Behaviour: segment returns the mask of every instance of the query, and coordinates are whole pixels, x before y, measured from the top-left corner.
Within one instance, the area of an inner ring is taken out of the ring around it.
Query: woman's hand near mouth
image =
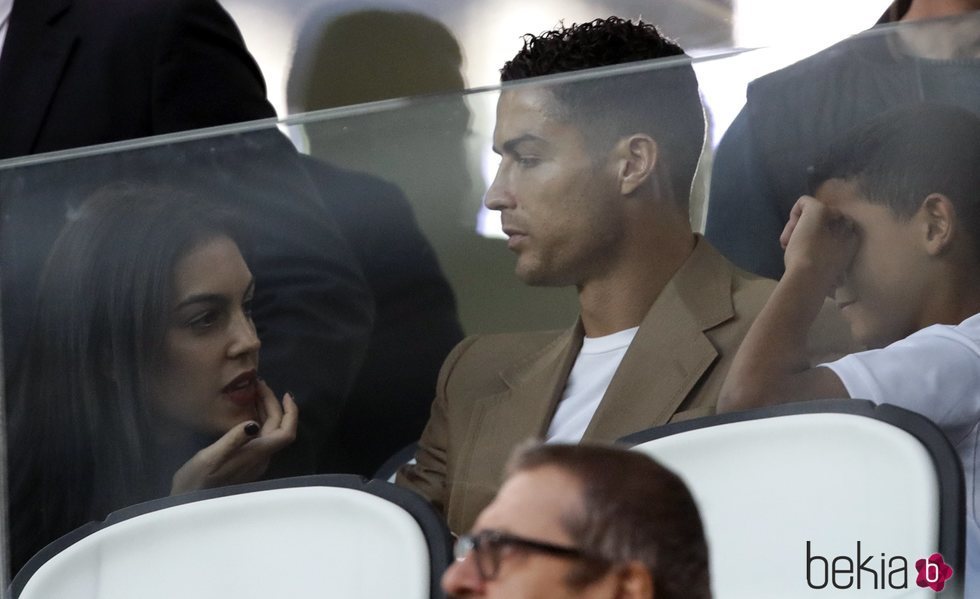
[[[260,422],[248,421],[238,424],[215,442],[197,453],[175,473],[172,480],[171,495],[199,489],[216,487],[255,481],[264,474],[273,455],[294,441],[298,423],[298,409],[291,394],[285,393],[281,405],[273,392],[263,381],[259,380],[260,399],[257,406]]]

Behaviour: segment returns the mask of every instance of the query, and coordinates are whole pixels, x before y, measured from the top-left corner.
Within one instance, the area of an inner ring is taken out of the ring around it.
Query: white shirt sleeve
[[[980,414],[980,355],[976,344],[950,327],[934,326],[918,332],[885,348],[848,355],[835,362],[822,365],[831,369],[840,379],[851,397],[896,405],[924,415],[943,429],[954,444],[958,443],[975,425]]]

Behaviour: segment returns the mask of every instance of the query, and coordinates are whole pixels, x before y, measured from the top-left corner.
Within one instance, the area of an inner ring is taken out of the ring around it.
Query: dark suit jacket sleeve
[[[259,67],[246,49],[244,40],[229,14],[214,0],[174,0],[156,3],[166,8],[155,44],[152,84],[152,125],[154,134],[199,128],[272,117],[276,114],[266,99],[266,89]]]
[[[469,337],[457,345],[445,360],[439,375],[436,391],[436,397],[432,405],[430,418],[422,435],[416,454],[416,463],[401,468],[396,479],[396,484],[421,494],[445,515],[448,499],[449,457],[451,453],[450,445],[452,441],[450,433],[452,427],[449,401],[447,390],[449,381],[460,358],[478,337]]]
[[[343,169],[306,157],[303,162],[315,184],[327,210],[339,226],[364,274],[374,299],[375,323],[364,361],[352,388],[340,426],[343,449],[320,467],[369,475],[400,449],[418,440],[428,420],[438,374],[445,358],[464,336],[457,317],[453,291],[443,275],[434,251],[418,226],[410,204],[400,189],[392,184],[369,175]]]
[[[752,106],[747,103],[725,134],[716,151],[712,171],[705,236],[718,250],[739,267],[762,276],[779,279],[783,271],[783,252],[778,242],[787,217],[781,214],[780,204],[773,191],[754,135]]]
[[[261,72],[246,48],[237,26],[216,0],[16,0],[0,64],[0,112],[0,157],[18,156],[274,117],[275,111],[267,101]]]

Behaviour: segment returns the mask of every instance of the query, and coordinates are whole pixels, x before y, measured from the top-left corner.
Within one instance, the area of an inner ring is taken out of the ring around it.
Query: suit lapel
[[[0,60],[0,157],[11,157],[32,153],[53,95],[62,77],[65,66],[77,40],[77,35],[66,16],[73,0],[15,0],[11,15],[8,33]]]
[[[504,467],[513,449],[526,440],[543,436],[563,391],[568,374],[581,345],[582,333],[581,325],[577,324],[523,362],[501,372],[500,376],[507,387],[505,391],[479,399],[470,419],[458,467],[454,469],[457,474],[448,515],[450,522],[472,522],[478,512],[491,500],[501,481]]]
[[[488,441],[510,447],[528,438],[541,437],[545,432],[564,389],[567,378],[581,345],[582,333],[581,324],[576,325],[562,334],[524,362],[502,371],[500,375],[509,390],[480,400],[480,404],[474,413],[474,419],[482,422],[472,422],[470,430],[478,435],[488,434]],[[486,423],[492,423],[489,432]]]
[[[731,296],[732,273],[722,257],[700,238],[692,254],[663,290],[645,317],[608,388],[584,436],[583,440],[612,441],[628,433],[667,423],[678,410],[702,377],[718,357],[718,351],[703,332],[732,318],[735,314]]]

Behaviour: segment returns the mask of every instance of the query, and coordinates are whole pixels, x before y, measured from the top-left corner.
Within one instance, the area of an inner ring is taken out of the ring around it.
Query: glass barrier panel
[[[266,79],[270,100],[282,116],[343,105],[396,97],[496,85],[501,65],[512,57],[524,33],[540,34],[563,24],[580,23],[611,15],[650,21],[694,56],[728,51],[734,48],[780,47],[776,61],[781,67],[871,26],[889,9],[890,0],[826,0],[818,4],[801,0],[542,0],[529,4],[520,0],[472,1],[413,0],[393,7],[386,3],[354,3],[335,0],[284,0],[273,5],[263,0],[223,0],[223,4],[235,18]],[[373,84],[380,79],[386,80],[385,87]]]
[[[192,490],[315,472],[349,472],[370,476],[388,457],[424,434],[418,464],[399,481],[439,505],[456,533],[465,533],[498,488],[508,455],[527,438],[610,442],[640,430],[715,413],[719,392],[744,336],[775,286],[783,268],[779,236],[799,196],[818,192],[828,153],[848,131],[884,114],[926,129],[921,142],[932,144],[923,120],[892,110],[928,102],[980,112],[976,12],[963,18],[876,28],[750,83],[775,50],[728,52],[696,58],[676,57],[567,73],[474,89],[368,102],[271,120],[0,161],[0,269],[7,461],[8,559],[13,574],[54,539],[127,505]],[[801,343],[812,364],[896,340],[866,331],[828,304]],[[581,356],[597,352],[593,340],[626,331],[606,349],[621,352],[580,406]],[[966,463],[969,537],[975,539],[972,450],[976,434],[958,446]],[[963,162],[940,153],[950,180],[958,180]],[[970,114],[918,106],[945,113],[969,123]],[[925,160],[902,173],[912,182]]]

